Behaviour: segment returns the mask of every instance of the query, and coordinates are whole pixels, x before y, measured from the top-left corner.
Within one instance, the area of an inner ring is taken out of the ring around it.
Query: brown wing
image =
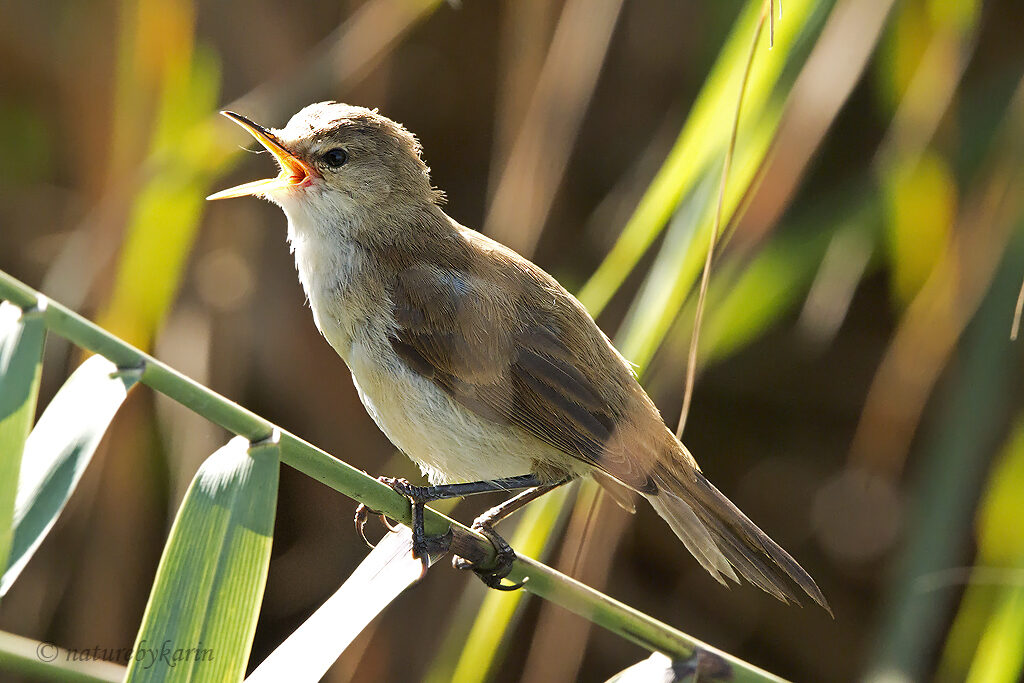
[[[549,277],[525,262],[509,264],[502,262],[472,273],[422,262],[399,272],[393,296],[398,327],[391,339],[392,347],[408,366],[434,382],[459,403],[488,420],[520,428],[561,451],[601,469],[633,488],[648,490],[653,485],[646,473],[625,451],[616,433],[624,418],[621,397],[605,395],[608,388],[636,382],[593,323],[579,308]],[[577,339],[590,363],[573,353],[562,340]],[[609,382],[599,381],[609,369],[618,375]]]

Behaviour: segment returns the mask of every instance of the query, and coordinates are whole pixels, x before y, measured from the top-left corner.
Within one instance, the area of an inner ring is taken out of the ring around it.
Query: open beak
[[[242,115],[227,110],[220,113],[244,128],[274,155],[281,168],[279,175],[274,178],[253,181],[215,193],[207,197],[208,200],[213,200],[254,195],[258,196],[282,189],[304,185],[316,173],[309,165],[296,157],[283,146],[272,133]]]

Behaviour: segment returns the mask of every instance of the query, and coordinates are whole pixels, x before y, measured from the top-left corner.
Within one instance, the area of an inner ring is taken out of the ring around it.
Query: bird
[[[548,273],[513,250],[457,222],[444,211],[445,195],[434,187],[417,138],[401,124],[370,108],[324,101],[301,108],[282,129],[266,128],[235,112],[222,112],[269,150],[279,164],[279,175],[218,192],[207,199],[256,196],[280,206],[287,219],[287,240],[317,328],[349,368],[362,405],[392,443],[419,466],[430,486],[416,486],[403,479],[379,478],[412,502],[414,556],[445,550],[451,538],[426,536],[423,527],[424,502],[491,491],[518,492],[472,523],[496,547],[494,564],[482,568],[456,558],[457,567],[472,568],[491,588],[514,589],[522,584],[503,584],[516,554],[492,527],[508,513],[560,485],[588,476],[612,492],[624,488],[644,497],[706,571],[723,585],[744,579],[786,603],[800,604],[803,593],[831,613],[827,600],[810,575],[706,478],[692,455],[667,426],[630,366],[578,300]]]

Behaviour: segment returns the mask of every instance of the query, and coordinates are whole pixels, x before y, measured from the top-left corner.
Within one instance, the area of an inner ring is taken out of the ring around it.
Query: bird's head
[[[333,102],[311,104],[295,114],[283,129],[267,129],[234,112],[221,112],[249,132],[275,157],[281,169],[276,177],[247,183],[213,194],[207,199],[219,199],[252,195],[265,198],[281,206],[290,216],[297,211],[307,214],[362,214],[397,207],[437,202],[439,194],[431,188],[429,170],[420,157],[421,147],[415,137],[400,124],[370,109]]]

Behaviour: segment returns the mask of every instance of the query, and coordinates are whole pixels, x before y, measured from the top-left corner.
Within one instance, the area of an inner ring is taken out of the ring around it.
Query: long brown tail
[[[679,476],[660,467],[653,477],[659,488],[659,492],[645,496],[694,556],[717,580],[726,585],[726,578],[738,582],[737,572],[748,581],[786,603],[801,604],[794,583],[832,615],[832,611],[821,591],[807,572],[784,550],[763,532],[697,470]]]

